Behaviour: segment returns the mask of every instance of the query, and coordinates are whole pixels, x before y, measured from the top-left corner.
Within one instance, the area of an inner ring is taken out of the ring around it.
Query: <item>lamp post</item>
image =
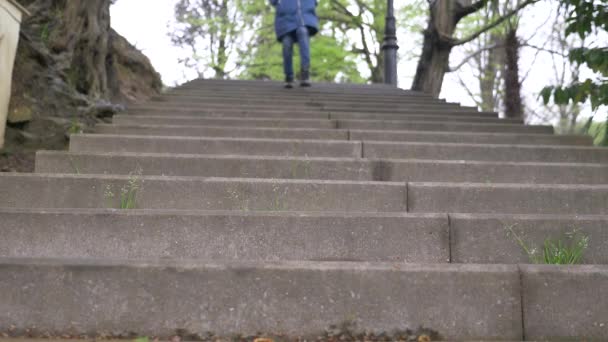
[[[397,43],[396,30],[396,20],[394,14],[394,4],[393,0],[387,0],[387,12],[385,28],[385,34],[382,49],[384,53],[384,83],[397,86],[397,51],[399,47]]]

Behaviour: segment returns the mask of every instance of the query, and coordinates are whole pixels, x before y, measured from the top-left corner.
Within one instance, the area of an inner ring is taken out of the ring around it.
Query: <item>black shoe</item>
[[[301,77],[300,86],[303,87],[310,87],[311,85],[309,77],[309,71],[307,70],[303,70],[301,73]]]
[[[285,88],[287,89],[291,89],[293,88],[293,84],[294,82],[293,77],[286,77],[285,82]]]

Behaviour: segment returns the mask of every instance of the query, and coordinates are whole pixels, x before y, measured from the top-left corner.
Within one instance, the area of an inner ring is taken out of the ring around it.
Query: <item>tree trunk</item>
[[[500,71],[504,70],[504,49],[502,48],[504,37],[502,33],[492,31],[486,35],[485,46],[495,46],[491,50],[490,48],[480,62],[480,86],[481,110],[490,112],[498,110],[498,96],[501,92],[501,77],[499,77]],[[486,25],[491,22],[493,17],[500,14],[499,4],[496,0],[489,5],[489,10],[486,15],[484,25]]]
[[[517,30],[516,26],[511,26],[505,37],[505,73],[504,77],[505,81],[505,117],[510,118],[523,118],[523,102],[521,96],[521,84],[519,76],[519,68],[518,64],[519,60],[519,52],[520,44],[517,35]]]
[[[48,30],[53,30],[49,33],[48,46],[52,53],[61,56],[59,66],[66,75],[68,83],[75,87],[79,92],[93,98],[109,98],[110,94],[108,82],[108,74],[112,67],[113,61],[109,52],[110,40],[110,0],[65,0],[49,1],[39,0],[34,2],[34,7],[41,11],[52,11],[60,15],[53,27],[47,27]]]
[[[423,47],[412,86],[412,90],[426,92],[437,98],[440,94],[445,73],[449,66],[449,59],[452,46],[450,40],[454,32],[457,22],[455,15],[455,6],[453,0],[438,0],[430,5],[430,17],[428,26],[424,33],[424,38]]]
[[[80,33],[79,39],[75,39],[75,46],[70,70],[78,74],[76,86],[79,91],[94,98],[107,98],[111,95],[108,83],[108,74],[113,66],[113,60],[109,52],[110,32],[110,15],[109,10],[110,0],[70,0],[66,11],[67,23],[66,27]]]
[[[490,49],[487,54],[486,59],[481,61],[486,64],[482,66],[479,81],[480,88],[481,106],[482,111],[486,111],[490,112],[496,110],[497,103],[496,98],[496,92],[499,92],[500,83],[497,84],[498,72],[501,68],[500,63],[500,51],[497,47],[496,49]],[[490,44],[500,44],[500,37],[493,33],[490,38]]]
[[[379,51],[381,52],[376,56],[377,61],[376,66],[372,66],[371,69],[371,76],[370,81],[373,83],[384,83],[384,55],[383,51]]]
[[[227,45],[228,33],[230,23],[231,25],[228,10],[228,0],[223,0],[219,9],[219,17],[218,19],[220,24],[219,31],[217,54],[217,59],[213,68],[215,72],[214,79],[225,79],[227,75],[226,70],[226,66],[228,59],[228,49]]]

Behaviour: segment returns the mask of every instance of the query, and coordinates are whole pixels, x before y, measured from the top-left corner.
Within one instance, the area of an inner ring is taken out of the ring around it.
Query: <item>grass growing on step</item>
[[[47,22],[44,26],[43,24],[40,34],[40,41],[46,46],[48,46],[50,36],[50,32],[49,25]]]
[[[75,160],[74,160],[72,156],[69,156],[69,161],[73,169],[74,173],[79,174],[81,174],[81,171],[77,161]]]
[[[559,238],[546,238],[541,249],[532,246],[525,242],[523,238],[514,231],[514,225],[507,228],[508,232],[525,252],[532,262],[538,264],[567,265],[580,264],[582,260],[585,251],[588,247],[589,241],[589,237],[581,233],[576,229],[563,235]]]
[[[73,119],[69,128],[68,129],[68,134],[79,134],[83,132],[83,129],[80,123],[75,119]]]
[[[311,162],[308,160],[300,161],[302,160],[293,160],[291,163],[291,175],[292,179],[309,179],[310,177],[311,172],[312,168]]]
[[[140,178],[143,173],[142,169],[138,166],[135,172],[131,172],[129,175],[129,179],[125,185],[120,188],[120,196],[119,209],[124,210],[136,209],[137,203],[136,204],[138,192],[142,189],[143,180]],[[110,201],[116,197],[116,195],[113,191],[111,185],[107,185],[104,194],[105,198]]]
[[[131,209],[136,209],[136,198],[138,190],[141,189],[140,178],[136,176],[130,176],[129,180],[126,186],[121,189],[120,205],[120,209],[126,210]]]

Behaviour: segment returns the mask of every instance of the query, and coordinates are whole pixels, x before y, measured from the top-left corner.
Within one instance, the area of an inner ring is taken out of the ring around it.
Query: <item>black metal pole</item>
[[[385,28],[385,35],[382,47],[384,54],[384,61],[385,65],[384,76],[384,83],[397,86],[397,51],[399,47],[397,43],[396,30],[396,20],[394,14],[394,4],[393,0],[387,0],[387,12]]]

